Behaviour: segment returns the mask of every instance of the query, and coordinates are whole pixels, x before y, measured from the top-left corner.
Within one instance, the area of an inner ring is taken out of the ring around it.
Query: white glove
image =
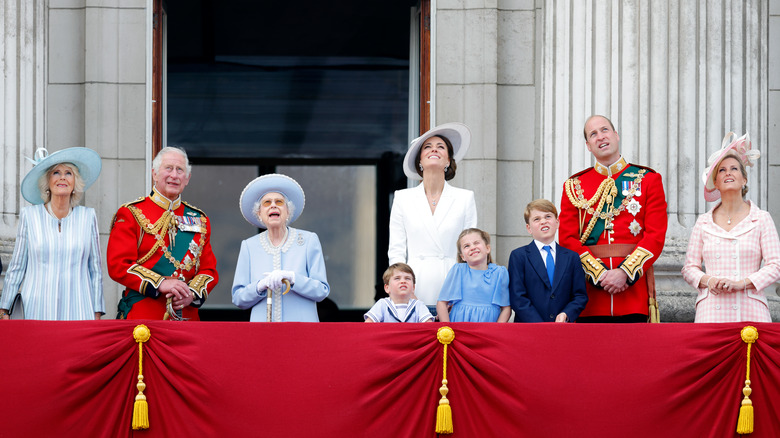
[[[282,270],[278,272],[280,272],[282,276],[282,278],[285,278],[290,282],[291,286],[294,285],[295,281],[295,272],[293,271]]]
[[[267,276],[257,282],[256,289],[258,294],[262,294],[264,292],[270,287],[269,282],[269,275],[265,275]]]
[[[284,271],[279,270],[275,270],[271,272],[267,276],[269,288],[274,290],[278,290],[283,287],[282,278],[283,280],[282,272]]]

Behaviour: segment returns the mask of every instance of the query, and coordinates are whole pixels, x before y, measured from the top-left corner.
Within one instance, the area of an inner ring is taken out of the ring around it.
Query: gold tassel
[[[139,391],[135,398],[132,421],[132,430],[149,429],[148,406],[147,399],[143,392],[147,388],[143,380],[143,367],[142,363],[143,347],[143,343],[148,341],[151,336],[150,331],[147,326],[142,324],[135,327],[133,331],[133,337],[138,344],[139,352],[139,370],[137,388]]]
[[[758,332],[756,328],[752,326],[746,326],[741,331],[741,338],[747,345],[746,377],[745,386],[742,391],[744,395],[739,412],[737,428],[736,432],[739,434],[749,434],[753,432],[754,428],[754,415],[752,403],[749,397],[752,393],[750,377],[750,357],[752,344],[756,342],[758,338]]]
[[[660,323],[660,314],[657,301],[655,298],[649,298],[649,321],[647,322],[654,323]]]
[[[442,397],[439,402],[437,410],[436,428],[435,432],[441,434],[453,434],[452,410],[449,401],[446,396],[448,392],[446,373],[447,369],[447,346],[453,341],[455,336],[454,331],[449,327],[445,326],[439,328],[437,332],[437,340],[444,345],[443,350],[443,376],[442,385],[439,390]]]

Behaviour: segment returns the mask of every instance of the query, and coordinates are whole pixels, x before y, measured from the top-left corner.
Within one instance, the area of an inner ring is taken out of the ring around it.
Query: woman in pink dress
[[[752,162],[761,155],[757,150],[751,150],[751,144],[747,134],[733,141],[729,140],[735,135],[729,132],[724,139],[721,150],[712,155],[703,176],[705,199],[710,202],[721,200],[713,209],[698,218],[689,241],[686,260],[682,273],[686,281],[699,290],[696,305],[695,322],[735,322],[746,321],[771,322],[771,317],[763,290],[780,278],[780,240],[770,213],[759,209],[753,202],[743,199],[748,190],[746,166],[752,166]],[[702,261],[706,269],[706,273],[702,271]]]

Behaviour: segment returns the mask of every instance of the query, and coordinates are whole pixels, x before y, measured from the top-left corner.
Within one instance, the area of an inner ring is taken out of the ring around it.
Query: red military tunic
[[[629,164],[622,158],[608,167],[599,164],[574,175],[565,183],[561,203],[559,239],[561,245],[578,253],[588,278],[587,289],[589,300],[581,316],[619,316],[631,314],[648,314],[648,286],[644,273],[655,261],[663,249],[667,225],[667,206],[661,176],[653,170],[645,167]],[[621,268],[628,276],[629,287],[623,292],[613,295],[606,292],[598,284],[607,269]],[[614,251],[618,247],[606,248],[598,246],[624,244],[627,256],[597,258],[592,251]]]
[[[120,206],[114,218],[107,248],[107,264],[109,276],[126,288],[119,304],[118,317],[130,319],[163,319],[166,315],[166,298],[159,293],[158,288],[163,280],[170,277],[179,278],[186,282],[194,296],[193,303],[182,310],[182,317],[199,321],[198,310],[218,281],[215,258],[210,243],[210,224],[205,213],[177,199],[171,202],[155,189],[149,196]]]

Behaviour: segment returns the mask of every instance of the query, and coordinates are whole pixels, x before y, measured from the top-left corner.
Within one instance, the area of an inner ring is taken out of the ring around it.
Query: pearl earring
[[[444,173],[447,173],[449,169],[449,166],[445,166],[444,171]]]
[[[417,165],[419,166],[419,170],[422,171],[424,170],[422,164]]]

